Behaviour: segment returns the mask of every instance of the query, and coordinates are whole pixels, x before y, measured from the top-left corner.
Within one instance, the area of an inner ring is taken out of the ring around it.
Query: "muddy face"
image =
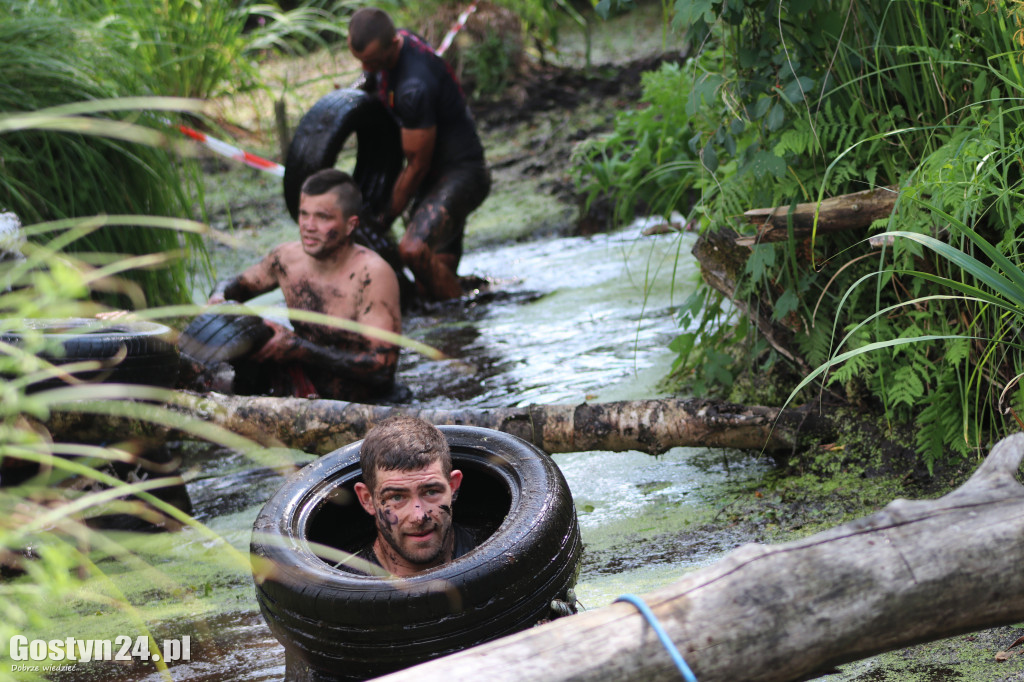
[[[372,501],[380,540],[377,544],[378,552],[386,554],[385,562],[395,565],[387,568],[395,572],[395,567],[408,568],[413,572],[439,565],[450,560],[454,545],[451,508],[453,487],[457,488],[462,476],[456,471],[451,478],[443,476],[440,461],[426,467],[411,471],[379,471]]]
[[[354,226],[344,214],[334,193],[330,192],[320,195],[301,194],[298,220],[300,241],[305,254],[317,259],[326,259],[349,243],[350,235]]]

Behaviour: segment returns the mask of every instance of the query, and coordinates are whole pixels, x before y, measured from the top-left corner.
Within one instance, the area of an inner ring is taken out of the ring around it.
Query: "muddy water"
[[[467,254],[460,267],[460,274],[481,276],[490,282],[466,301],[425,310],[406,320],[405,333],[440,349],[455,359],[433,362],[406,353],[400,366],[401,379],[414,387],[417,401],[439,406],[453,404],[482,407],[602,400],[620,388],[639,397],[653,397],[651,382],[636,382],[649,376],[652,368],[660,379],[672,362],[666,346],[678,331],[670,310],[693,291],[695,273],[689,251],[693,235],[640,238],[638,225],[621,233],[584,238],[558,238],[513,245]],[[674,265],[677,251],[684,255],[680,269]]]
[[[459,272],[486,278],[486,285],[463,301],[428,307],[406,316],[405,333],[444,350],[449,359],[434,362],[405,353],[399,367],[400,379],[412,388],[415,404],[438,407],[464,405],[480,408],[516,405],[629,399],[659,396],[657,381],[668,371],[673,356],[664,348],[678,331],[670,310],[692,292],[696,276],[689,253],[693,235],[641,237],[639,224],[618,233],[587,238],[558,238],[486,249],[466,255]],[[733,491],[753,484],[768,468],[764,462],[732,452],[678,448],[656,458],[640,453],[583,452],[555,456],[576,500],[586,551],[577,594],[586,609],[606,605],[623,593],[643,593],[662,586],[753,538],[726,531],[703,535],[697,528]],[[221,552],[188,531],[165,538],[148,551],[168,576],[188,575],[190,601],[166,593],[155,598],[166,603],[166,615],[153,625],[158,638],[191,634],[191,660],[171,666],[175,680],[276,680],[283,675],[283,651],[259,616],[248,571],[215,562]],[[279,472],[255,465],[239,454],[194,447],[186,449],[186,464],[194,474],[188,487],[197,517],[245,553],[253,518],[281,483]],[[89,666],[94,679],[158,680],[152,664],[125,666]],[[84,679],[82,669],[63,679]],[[296,464],[310,457],[293,452]]]

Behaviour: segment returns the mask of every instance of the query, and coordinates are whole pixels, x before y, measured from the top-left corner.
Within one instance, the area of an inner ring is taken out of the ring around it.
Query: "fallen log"
[[[797,204],[790,212],[787,207],[760,208],[746,211],[744,215],[749,222],[759,226],[756,234],[736,238],[736,245],[751,246],[758,243],[785,241],[789,236],[788,226],[791,220],[795,236],[800,239],[811,236],[817,218],[817,229],[819,233],[868,228],[875,220],[887,217],[892,213],[898,194],[897,187],[881,187],[813,202]]]
[[[718,562],[644,598],[700,682],[789,682],[828,672],[837,665],[917,643],[1022,621],[1024,612],[1024,489],[1014,480],[1024,451],[1024,433],[1000,441],[970,480],[956,491],[931,502],[896,500],[875,515],[796,541],[778,545],[745,545]],[[550,682],[677,681],[681,677],[654,632],[631,604],[619,603],[551,623],[379,679],[389,682],[505,682],[540,679]]]
[[[656,455],[676,446],[722,447],[771,451],[792,451],[804,433],[830,439],[830,424],[810,411],[741,405],[698,399],[665,399],[570,405],[535,405],[519,408],[433,410],[408,406],[378,406],[327,400],[183,393],[172,409],[186,417],[215,424],[266,446],[283,446],[321,455],[362,438],[374,424],[392,414],[413,414],[436,424],[475,425],[514,434],[550,453],[601,450],[615,451],[636,450]],[[96,442],[131,436],[172,440],[182,435],[140,418],[91,413],[80,405],[69,404],[66,410],[53,411],[46,425],[55,439]]]

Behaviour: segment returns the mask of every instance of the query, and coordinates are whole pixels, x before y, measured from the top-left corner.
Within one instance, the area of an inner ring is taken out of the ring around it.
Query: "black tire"
[[[255,522],[251,553],[268,561],[269,576],[256,582],[257,599],[267,624],[286,650],[286,680],[307,682],[362,680],[384,674],[526,629],[551,616],[551,600],[565,599],[578,574],[582,545],[574,505],[563,475],[548,455],[515,436],[477,427],[440,426],[451,446],[454,465],[465,474],[455,509],[455,519],[487,537],[477,548],[448,564],[403,580],[364,576],[336,568],[316,555],[311,542],[352,551],[373,539],[375,531],[371,518],[358,506],[352,487],[360,477],[358,441],[324,456],[296,474],[267,502]]]
[[[273,330],[257,315],[223,314],[214,310],[196,316],[186,329],[180,334],[178,346],[182,354],[204,365],[220,362],[229,362],[241,358],[258,349],[273,335]]]
[[[291,141],[286,159],[284,181],[284,192],[287,208],[293,219],[297,219],[301,186],[308,176],[321,169],[334,167],[341,149],[352,133],[356,135],[356,163],[352,175],[363,193],[364,207],[377,214],[388,206],[393,185],[403,164],[403,156],[398,125],[378,98],[361,90],[351,89],[340,89],[329,92],[316,102],[302,118]]]
[[[168,338],[173,334],[169,327],[154,322],[123,320],[108,322],[91,318],[68,318],[64,319],[29,319],[24,321],[24,327],[43,333],[46,339],[60,343],[63,349],[61,354],[39,353],[42,358],[59,365],[90,360],[100,361],[101,368],[71,373],[79,380],[91,382],[121,383],[164,387],[174,387],[178,374],[178,352]],[[35,391],[67,385],[62,379],[50,379],[32,385],[29,390]],[[22,334],[8,332],[0,335],[0,341],[21,347],[25,346]]]

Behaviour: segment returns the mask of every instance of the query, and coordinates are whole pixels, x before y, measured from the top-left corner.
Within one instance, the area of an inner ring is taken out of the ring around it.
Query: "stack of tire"
[[[128,384],[170,388],[175,386],[179,371],[179,354],[172,341],[173,331],[167,326],[150,321],[126,319],[108,321],[91,318],[63,318],[59,319],[25,319],[17,327],[30,331],[25,333],[12,331],[0,332],[0,342],[26,350],[30,334],[40,334],[46,343],[38,356],[63,369],[62,376],[49,376],[26,386],[26,393],[34,393],[80,383]],[[125,480],[139,480],[177,475],[176,460],[166,448],[147,443],[132,462],[115,462],[107,465],[111,474]],[[133,514],[109,514],[90,519],[89,526],[127,530],[157,530],[164,527],[161,522],[153,523]],[[34,463],[7,457],[0,464],[0,486],[16,485],[36,475],[41,469]],[[176,483],[150,492],[188,513],[192,507],[184,484]]]
[[[571,591],[578,574],[582,545],[573,501],[563,476],[548,455],[515,436],[477,427],[440,426],[451,447],[453,463],[464,475],[452,516],[485,540],[476,548],[452,562],[407,578],[373,577],[341,569],[322,547],[353,552],[374,539],[374,523],[357,502],[352,487],[361,477],[358,441],[324,456],[295,474],[266,504],[255,521],[251,550],[254,557],[256,593],[263,617],[286,651],[286,679],[290,682],[362,681],[520,631],[557,616],[553,603],[574,603]]]

